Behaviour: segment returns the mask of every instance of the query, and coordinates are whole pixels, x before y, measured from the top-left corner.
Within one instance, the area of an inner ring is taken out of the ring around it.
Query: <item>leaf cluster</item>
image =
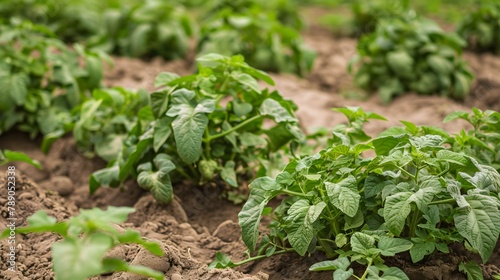
[[[303,256],[319,250],[336,260],[313,265],[310,270],[335,270],[333,279],[347,279],[353,275],[351,262],[357,262],[367,267],[360,279],[408,279],[400,270],[384,266],[382,257],[409,251],[413,262],[419,262],[437,250],[448,254],[448,244],[455,242],[461,243],[472,252],[478,252],[484,263],[488,260],[498,240],[500,229],[500,174],[492,167],[478,163],[476,159],[461,152],[454,152],[448,144],[454,138],[440,129],[432,127],[419,127],[409,122],[402,122],[404,126],[391,128],[367,142],[361,142],[352,137],[361,129],[349,124],[348,129],[335,129],[329,147],[315,154],[292,160],[276,178],[266,177],[257,178],[250,184],[251,194],[238,216],[242,232],[242,237],[250,252],[257,251],[257,256],[272,256],[275,252],[294,251]],[[342,108],[351,123],[366,120],[368,115],[358,108]],[[265,214],[274,220],[269,225],[269,233],[260,239],[259,221]],[[285,197],[277,207],[270,206],[270,200],[280,196]],[[224,265],[216,260],[214,265],[220,267]],[[349,135],[340,131],[355,132]],[[366,157],[367,152],[376,156]]]
[[[460,57],[462,49],[466,44],[457,34],[444,32],[436,23],[430,20],[408,15],[401,17],[396,17],[380,20],[374,32],[363,36],[358,43],[358,56],[350,63],[358,65],[355,74],[355,83],[362,88],[371,91],[377,90],[382,101],[389,102],[396,96],[409,91],[413,91],[423,95],[438,94],[457,99],[463,99],[469,94],[473,76],[468,66]]]
[[[57,222],[55,218],[47,215],[46,211],[40,211],[27,218],[29,225],[25,227],[17,228],[16,232],[20,234],[53,232],[62,236],[63,240],[57,242],[52,245],[53,269],[55,273],[56,279],[66,279],[83,280],[89,277],[117,271],[124,271],[151,277],[158,280],[163,279],[162,273],[143,266],[130,265],[121,259],[107,257],[106,253],[115,247],[124,244],[138,244],[157,256],[163,256],[163,251],[157,243],[144,240],[137,231],[129,230],[120,231],[112,224],[123,223],[129,214],[135,211],[132,207],[116,207],[110,206],[106,211],[98,208],[81,211],[79,215],[73,217],[67,221]],[[10,228],[2,232],[1,238],[7,238],[10,234]]]
[[[493,1],[481,1],[475,10],[465,15],[460,23],[457,31],[464,39],[468,41],[471,48],[480,51],[487,51],[500,54],[500,3]]]
[[[46,26],[55,33],[58,37],[67,42],[78,42],[88,47],[114,54],[136,57],[148,57],[157,55],[169,59],[184,57],[188,50],[188,42],[193,33],[192,23],[183,6],[171,1],[150,0],[144,1],[128,1],[124,2],[113,0],[79,0],[73,1],[65,0],[61,1],[55,0],[30,0],[14,1],[8,0],[0,9],[0,14],[5,18],[16,17],[29,20]]]
[[[473,129],[467,131],[463,130],[458,134],[454,136],[454,141],[450,143],[455,151],[462,152],[475,158],[482,164],[491,166],[500,172],[500,113],[495,111],[489,110],[483,111],[474,107],[471,113],[460,111],[452,113],[445,118],[444,123],[458,119],[462,119],[470,123],[473,127]]]
[[[8,25],[0,25],[0,32],[0,134],[17,125],[18,129],[28,132],[33,138],[40,133],[45,135],[58,130],[64,130],[64,125],[70,117],[70,110],[84,100],[91,90],[100,86],[102,77],[102,60],[107,58],[103,53],[86,50],[78,44],[71,49],[55,37],[49,30],[42,26],[34,25],[29,22],[23,22],[14,20]]]
[[[271,174],[275,171],[277,163],[284,164],[280,157],[289,143],[302,141],[303,136],[294,113],[296,106],[291,101],[285,100],[277,91],[261,90],[257,82],[258,79],[273,85],[273,80],[264,72],[254,69],[244,62],[242,56],[227,57],[214,54],[209,54],[198,58],[200,73],[182,77],[172,73],[161,73],[156,79],[155,84],[159,89],[150,95],[150,104],[140,109],[137,120],[123,142],[123,146],[116,160],[112,160],[107,168],[98,171],[93,174],[90,181],[91,193],[101,185],[117,186],[128,177],[137,178],[140,186],[149,190],[158,201],[168,203],[172,198],[172,176],[176,179],[184,178],[200,184],[212,181],[219,181],[233,187],[238,187],[239,178],[247,176],[253,177],[257,171],[261,174]]]
[[[149,94],[144,90],[132,91],[119,87],[113,88],[102,88],[94,90],[91,97],[84,102],[72,109],[70,122],[65,124],[67,131],[56,131],[45,136],[42,145],[42,150],[46,153],[50,148],[51,144],[62,136],[67,132],[71,131],[75,140],[79,150],[89,157],[97,156],[108,162],[116,159],[123,146],[124,140],[133,128],[137,120],[137,115],[141,109],[149,103]]]
[[[94,48],[115,54],[136,57],[143,57],[160,56],[168,59],[172,59],[184,57],[188,50],[189,39],[193,34],[193,28],[191,20],[182,6],[168,1],[154,0],[148,0],[146,1],[140,1],[134,5],[111,9],[104,10],[100,16],[101,24],[94,36],[90,37],[87,42],[88,46]]]
[[[232,55],[241,54],[251,66],[264,70],[278,72],[290,72],[303,76],[310,71],[316,54],[304,45],[298,31],[302,25],[299,17],[296,13],[296,9],[282,4],[288,1],[257,1],[241,0],[239,1],[220,1],[210,10],[200,25],[200,39],[198,43],[198,53],[203,54],[215,52],[225,55]]]

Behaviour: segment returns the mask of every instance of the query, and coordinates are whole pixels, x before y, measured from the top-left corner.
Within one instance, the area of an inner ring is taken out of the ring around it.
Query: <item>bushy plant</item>
[[[298,16],[281,8],[278,1],[268,1],[272,3],[278,3],[276,11],[271,5],[258,1],[241,0],[243,1],[223,1],[211,9],[201,24],[200,39],[198,46],[198,52],[204,54],[213,52],[228,55],[242,54],[251,66],[265,70],[279,72],[289,72],[304,75],[310,71],[315,56],[314,52],[306,47],[302,41],[297,29],[302,25]],[[279,11],[284,11],[280,15]]]
[[[42,150],[47,153],[52,143],[63,135],[68,132],[72,132],[78,148],[82,152],[87,156],[92,157],[96,155],[106,161],[111,161],[116,159],[122,148],[122,143],[134,126],[137,120],[137,115],[144,106],[148,105],[149,101],[148,93],[144,90],[133,91],[118,87],[113,88],[104,88],[94,90],[91,97],[81,104],[73,108],[70,121],[64,125],[68,131],[59,131],[46,135],[42,144]]]
[[[396,96],[409,91],[413,91],[423,95],[438,94],[457,99],[463,99],[468,95],[473,78],[473,75],[465,62],[460,56],[465,43],[459,36],[453,33],[445,33],[434,21],[416,17],[407,16],[399,18],[393,18],[381,21],[374,32],[363,36],[358,43],[358,55],[351,63],[359,65],[355,72],[355,81],[358,86],[369,91],[378,91],[382,101],[389,102]],[[352,64],[349,68],[352,72]]]
[[[472,12],[465,15],[460,23],[457,32],[466,40],[467,40],[472,48],[479,51],[489,51],[500,55],[500,3],[490,2],[481,4]]]
[[[395,1],[379,0],[367,2],[358,0],[352,2],[351,8],[353,15],[352,23],[354,35],[361,36],[361,35],[375,31],[378,22],[384,19],[388,19],[401,16],[403,14],[408,12],[408,1]]]
[[[104,210],[97,208],[85,210],[81,210],[80,214],[66,221],[57,221],[54,217],[48,216],[45,211],[40,211],[27,218],[29,226],[17,228],[15,232],[20,234],[53,232],[62,236],[63,240],[57,242],[52,245],[53,270],[55,274],[55,279],[66,280],[66,279],[81,280],[106,273],[123,271],[138,274],[160,280],[164,278],[162,273],[147,267],[138,265],[130,265],[125,261],[120,259],[108,257],[104,255],[115,247],[124,244],[138,244],[159,257],[164,254],[161,248],[157,243],[144,240],[137,231],[131,230],[120,231],[113,225],[125,221],[128,215],[136,210],[129,207],[115,207],[111,206]],[[2,232],[1,238],[6,238],[10,236],[12,230],[8,229]]]
[[[250,184],[251,194],[238,216],[242,232],[242,237],[250,252],[256,251],[257,255],[236,264],[220,253],[210,267],[230,267],[254,260],[282,253],[295,252],[302,256],[320,250],[333,260],[315,264],[310,269],[315,271],[334,270],[333,279],[348,279],[355,274],[350,264],[357,262],[367,267],[359,279],[409,279],[399,268],[385,266],[383,258],[408,251],[414,263],[419,262],[437,250],[449,254],[448,245],[456,242],[479,254],[484,262],[489,259],[498,240],[500,229],[500,174],[492,167],[480,164],[473,157],[446,147],[447,140],[452,137],[442,130],[431,127],[420,127],[408,122],[403,122],[405,128],[389,129],[368,142],[361,143],[355,136],[363,129],[352,124],[367,119],[367,115],[355,107],[342,110],[350,120],[349,129],[336,129],[330,146],[316,154],[292,160],[276,178],[262,177],[255,180]],[[263,215],[270,216],[269,232],[260,239],[260,220]],[[478,264],[462,264],[460,269],[470,273],[479,269]],[[270,201],[280,195],[285,196],[280,205],[272,208]],[[367,150],[376,154],[373,158],[365,156]]]
[[[6,0],[5,5],[0,6],[0,14],[5,18],[17,17],[23,19],[27,19],[44,25],[51,30],[61,39],[67,42],[77,42],[96,49],[116,54],[135,57],[161,56],[167,59],[172,59],[186,56],[188,49],[188,41],[193,31],[192,23],[182,5],[174,2],[155,0],[138,1],[96,0],[26,0],[18,1]]]
[[[35,137],[39,132],[45,135],[60,130],[64,130],[64,125],[70,117],[70,110],[84,100],[91,91],[101,85],[102,73],[102,60],[108,57],[102,53],[88,50],[79,45],[74,45],[72,50],[59,40],[45,27],[36,25],[26,21],[22,22],[14,20],[10,25],[0,25],[0,134],[15,126],[20,130],[30,133],[31,137]]]
[[[126,138],[117,160],[111,161],[109,167],[94,173],[90,180],[91,193],[101,185],[117,186],[129,177],[137,178],[139,185],[150,191],[159,202],[168,203],[173,195],[171,176],[175,179],[182,178],[201,184],[211,181],[225,182],[229,186],[238,187],[241,177],[255,176],[255,172],[270,174],[282,148],[292,141],[301,141],[303,137],[294,114],[296,107],[291,101],[285,100],[277,91],[261,90],[257,83],[258,79],[273,85],[273,80],[265,73],[248,66],[241,56],[227,57],[214,54],[209,54],[198,58],[199,73],[182,77],[172,73],[162,73],[156,78],[155,85],[164,88],[151,94],[151,105],[142,108],[138,114],[138,120]]]
[[[473,127],[473,129],[467,131],[463,130],[458,134],[454,136],[454,140],[449,142],[453,147],[454,150],[470,155],[478,159],[480,163],[491,166],[500,172],[500,113],[495,111],[489,110],[483,111],[474,107],[471,113],[460,111],[452,113],[445,118],[443,122],[447,122],[458,119],[462,119],[470,123]]]
[[[130,7],[124,7],[120,9],[106,9],[101,16],[103,21],[98,33],[91,37],[88,41],[89,46],[108,52],[132,57],[161,56],[167,59],[171,59],[184,57],[188,50],[188,44],[189,38],[193,33],[193,29],[191,21],[183,7],[177,4],[168,1],[154,0],[142,1]]]

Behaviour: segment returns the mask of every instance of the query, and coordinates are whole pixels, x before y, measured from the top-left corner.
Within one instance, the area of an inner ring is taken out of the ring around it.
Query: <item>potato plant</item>
[[[69,42],[78,42],[88,47],[119,55],[136,57],[161,56],[167,59],[184,57],[188,49],[188,41],[192,33],[192,25],[191,21],[181,5],[167,1],[154,0],[140,1],[135,0],[124,3],[114,0],[78,0],[74,1],[62,0],[38,0],[32,1],[26,0],[18,1],[6,0],[5,5],[0,6],[0,14],[5,18],[17,17],[30,20],[44,25],[51,30],[62,40]]]
[[[226,55],[240,54],[244,56],[248,64],[259,69],[277,72],[291,72],[303,76],[311,70],[315,56],[314,52],[304,45],[296,28],[300,25],[298,17],[290,16],[285,11],[283,14],[273,13],[274,9],[265,9],[266,5],[258,1],[223,1],[214,7],[208,12],[208,16],[202,21],[200,29],[200,39],[198,45],[198,53],[205,54],[214,52]],[[277,1],[268,1],[272,3]]]
[[[96,48],[111,53],[128,56],[139,57],[161,56],[167,59],[171,59],[184,57],[188,50],[188,41],[193,33],[193,29],[191,21],[182,6],[167,1],[155,0],[148,0],[146,1],[140,1],[136,4],[130,7],[110,9],[105,10],[101,16],[105,20],[99,28],[99,32],[90,38],[86,43],[91,47]]]
[[[500,55],[500,3],[492,1],[485,1],[479,5],[476,10],[470,13],[467,13],[460,23],[457,31],[463,38],[469,42],[470,47],[478,51],[486,51],[493,52]]]
[[[53,244],[52,249],[53,268],[56,280],[70,279],[75,280],[81,280],[107,273],[123,271],[150,277],[159,280],[164,278],[162,273],[147,267],[138,265],[130,265],[123,260],[105,256],[112,248],[125,244],[138,244],[157,256],[163,256],[163,251],[157,243],[144,240],[137,231],[129,230],[120,231],[113,225],[125,221],[128,215],[136,210],[129,207],[117,207],[109,206],[106,211],[99,208],[81,210],[79,215],[73,217],[67,221],[57,221],[54,217],[48,216],[45,211],[40,211],[27,218],[29,226],[17,228],[16,233],[22,234],[51,232],[59,234],[63,239]],[[6,238],[10,236],[10,228],[2,232],[1,238]]]
[[[408,5],[409,5],[408,1],[395,1],[377,0],[368,2],[362,1],[353,1],[351,7],[353,15],[352,23],[354,35],[360,36],[363,34],[374,32],[379,21],[383,19],[389,19],[394,17],[398,17],[407,12],[409,8]]]
[[[447,122],[457,119],[463,119],[473,125],[474,129],[467,131],[463,131],[455,136],[453,142],[452,142],[454,150],[461,151],[478,159],[483,164],[491,166],[500,172],[500,145],[497,144],[500,143],[500,113],[495,111],[489,110],[483,111],[473,107],[472,113],[457,111],[447,116],[444,121]]]
[[[86,50],[79,45],[74,45],[73,49],[68,48],[64,43],[54,37],[50,31],[42,26],[35,25],[29,22],[13,20],[10,25],[0,25],[0,133],[3,133],[16,126],[18,129],[29,133],[32,138],[40,133],[44,135],[64,129],[64,123],[68,122],[71,108],[78,105],[93,89],[101,86],[102,72],[102,60],[108,58],[104,53]]]
[[[350,63],[358,65],[355,71],[355,83],[360,87],[369,91],[378,91],[380,97],[383,102],[389,102],[395,97],[406,92],[412,91],[422,95],[437,94],[457,99],[463,99],[468,95],[473,78],[473,75],[467,65],[460,56],[465,43],[457,34],[444,32],[434,21],[411,16],[381,20],[375,31],[362,37],[358,44],[358,56]],[[349,69],[353,71],[352,64]]]
[[[209,54],[198,58],[199,68],[198,74],[181,77],[172,73],[160,73],[154,84],[161,88],[151,94],[150,106],[143,107],[138,114],[138,120],[125,139],[117,160],[111,161],[107,168],[97,171],[91,176],[90,185],[92,194],[101,184],[115,187],[129,177],[137,178],[139,185],[150,191],[157,200],[166,204],[173,198],[172,179],[184,178],[199,184],[215,181],[237,188],[242,177],[253,177],[257,171],[266,174],[270,174],[275,171],[273,167],[282,150],[288,143],[302,141],[303,136],[294,113],[296,107],[294,103],[285,99],[276,91],[262,90],[257,83],[258,79],[273,85],[273,80],[265,73],[249,66],[243,60],[241,56],[227,57],[215,54]]]
[[[302,256],[322,250],[331,260],[315,264],[310,269],[314,271],[333,270],[333,279],[349,279],[353,276],[358,279],[409,279],[399,268],[385,266],[383,258],[408,251],[414,264],[424,260],[436,250],[449,254],[448,244],[461,243],[468,249],[479,254],[483,262],[488,261],[498,240],[500,229],[500,174],[490,166],[481,164],[474,158],[462,152],[457,152],[444,145],[450,136],[440,129],[429,127],[419,127],[409,122],[403,122],[405,128],[391,128],[368,142],[361,142],[354,137],[362,128],[353,125],[353,119],[368,119],[358,108],[348,108],[343,110],[350,119],[349,129],[336,129],[330,146],[316,154],[292,160],[276,178],[264,177],[258,178],[250,184],[251,191],[250,196],[238,216],[242,232],[242,237],[250,252],[256,252],[255,256],[236,264],[219,252],[210,267],[231,267],[277,254],[295,252]],[[262,215],[270,216],[269,232],[261,237],[259,228]],[[460,268],[470,276],[480,271],[479,265],[472,263],[463,263]],[[356,276],[351,266],[354,261],[367,267],[362,275]],[[268,203],[279,195],[285,196],[280,205],[273,207]],[[370,158],[362,155],[368,151],[374,152],[376,157]]]
[[[70,121],[64,125],[68,131],[59,131],[46,135],[42,144],[42,150],[47,153],[52,143],[71,130],[79,150],[89,157],[97,156],[108,162],[116,159],[122,148],[123,141],[134,126],[137,119],[137,115],[144,106],[148,105],[149,101],[148,93],[144,90],[132,91],[119,87],[113,88],[103,88],[94,90],[91,98],[72,109]]]

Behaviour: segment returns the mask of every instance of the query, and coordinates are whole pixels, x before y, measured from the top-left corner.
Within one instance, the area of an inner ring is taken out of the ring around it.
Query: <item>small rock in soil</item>
[[[182,276],[176,273],[171,276],[171,280],[183,280]]]
[[[231,220],[227,220],[223,222],[214,230],[213,236],[215,236],[226,242],[232,242],[238,240],[241,231],[239,225],[235,222]]]
[[[141,249],[134,259],[131,264],[134,265],[143,265],[162,272],[167,272],[170,268],[170,262],[164,257],[159,257],[153,254],[145,249]]]
[[[73,183],[70,178],[69,178],[65,176],[55,176],[50,179],[50,181],[43,184],[42,185],[43,188],[54,191],[58,193],[62,196],[67,196],[74,192],[75,188]]]

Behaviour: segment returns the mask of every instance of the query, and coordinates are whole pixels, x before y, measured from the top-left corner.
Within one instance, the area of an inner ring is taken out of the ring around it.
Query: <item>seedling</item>
[[[40,211],[34,214],[27,219],[29,226],[18,228],[14,231],[19,234],[54,232],[58,234],[64,239],[52,245],[53,268],[56,278],[62,280],[66,279],[81,280],[107,273],[122,271],[143,275],[159,280],[163,279],[163,273],[154,270],[147,267],[131,265],[120,259],[105,257],[106,253],[116,246],[131,243],[140,245],[155,255],[160,256],[164,254],[161,248],[157,243],[144,240],[138,232],[132,230],[118,231],[114,224],[125,222],[128,215],[136,210],[128,207],[116,207],[110,206],[106,211],[98,208],[81,211],[79,215],[74,217],[67,221],[57,222],[55,218],[47,215],[46,211]],[[2,233],[1,238],[6,238],[11,235],[11,230],[7,229]]]

